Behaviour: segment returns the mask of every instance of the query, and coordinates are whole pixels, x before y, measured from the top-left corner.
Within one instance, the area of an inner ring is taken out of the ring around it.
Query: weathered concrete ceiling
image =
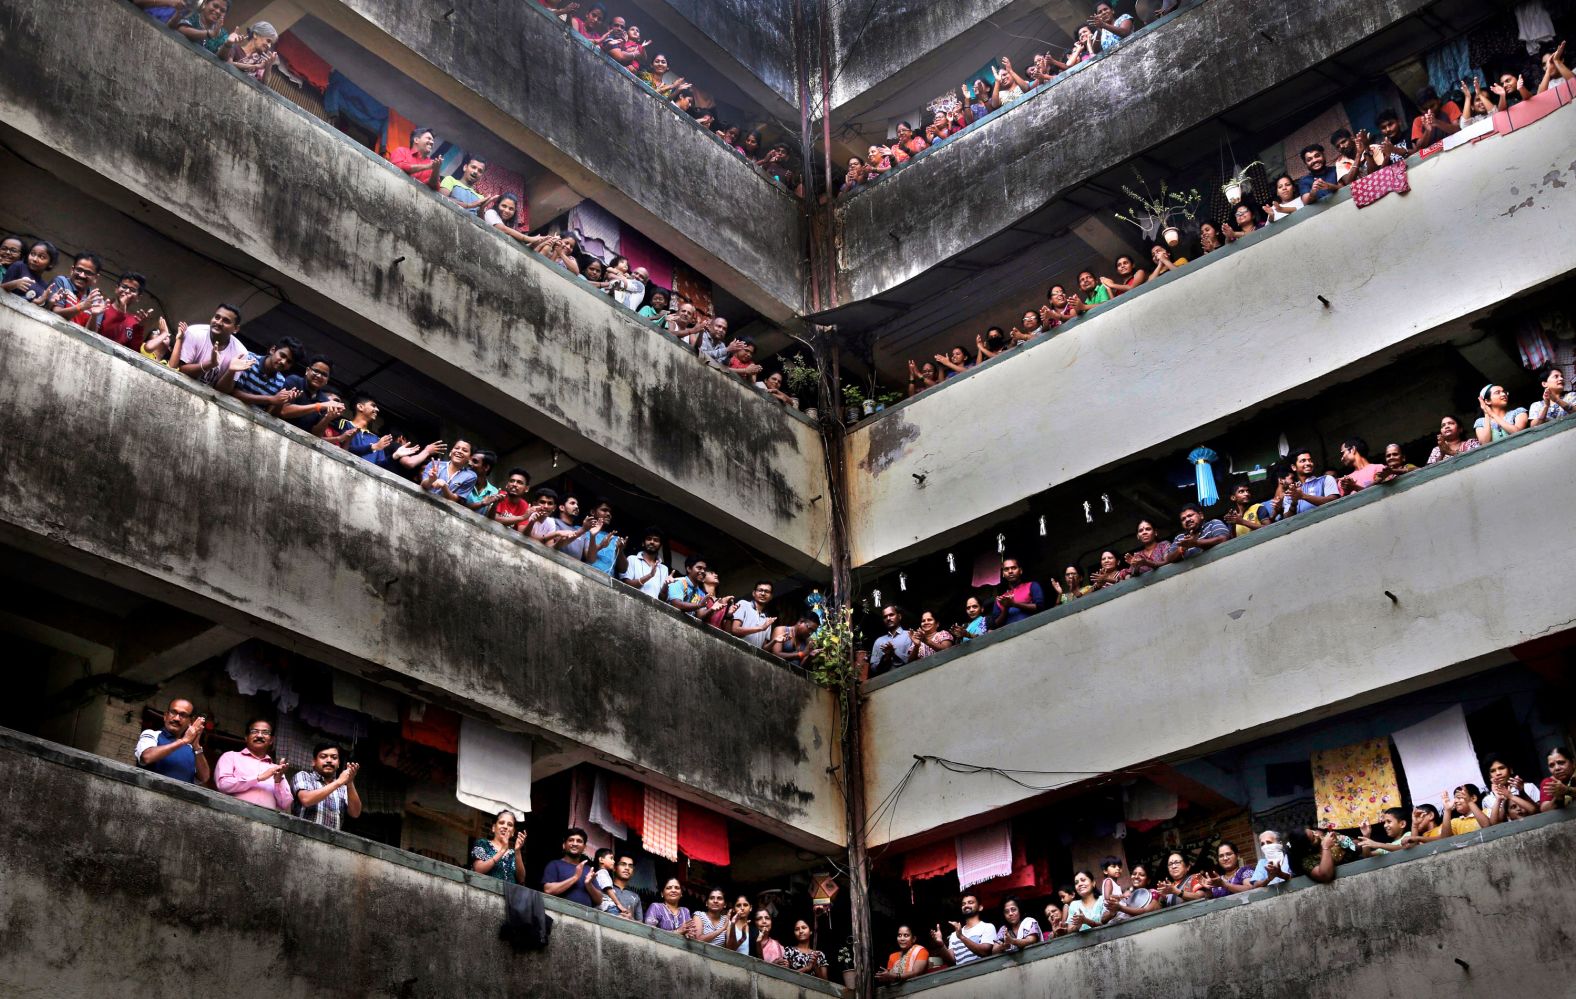
[[[1284,397],[1379,366],[1427,339],[1437,341],[1499,303],[1551,283],[1576,268],[1576,251],[1536,253],[1491,284],[1481,281],[1483,245],[1561,247],[1576,221],[1576,186],[1568,183],[1572,150],[1567,126],[1551,120],[1414,164],[1412,193],[1357,210],[1346,193],[1133,292],[1050,336],[947,382],[858,426],[846,437],[852,564],[897,560],[976,531],[1047,488],[1166,446],[1188,446]],[[1007,446],[989,428],[992,413],[1007,413],[1037,439],[1034,448]],[[1088,412],[1075,428],[1061,426],[1050,413]],[[1020,407],[1037,402],[1046,407],[1025,422]],[[1106,413],[1091,400],[1108,400],[1118,408]],[[1274,289],[1272,294],[1244,294],[1244,289]]]
[[[1205,0],[1181,11],[1161,28],[1131,39],[1111,54],[1023,100],[992,121],[961,136],[907,168],[838,203],[839,294],[846,304],[886,294],[915,279],[943,288],[927,272],[1018,225],[1050,233],[1035,217],[1072,189],[1228,111],[1252,101],[1280,115],[1288,108],[1332,98],[1351,75],[1335,58],[1371,72],[1451,36],[1456,27],[1483,17],[1483,5],[1452,0],[1346,0],[1310,7],[1291,7],[1266,0]],[[1221,39],[1240,37],[1246,24],[1267,37],[1224,46]],[[1386,33],[1385,28],[1426,11],[1428,16]]]
[[[826,560],[824,463],[816,427],[734,378],[703,369],[692,355],[598,294],[417,187],[380,158],[149,22],[128,4],[104,3],[102,15],[56,23],[50,2],[22,0],[0,9],[0,36],[34,38],[23,56],[0,65],[0,115],[11,143],[70,182],[184,244],[222,260],[243,259],[245,270],[284,289],[291,300],[479,402],[573,455],[633,483],[796,568],[813,569]],[[146,93],[149,78],[171,93],[204,95],[175,117]],[[76,72],[85,59],[101,67],[97,73]]]
[[[0,401],[0,462],[31,472],[0,491],[0,530],[5,542],[128,586],[213,621],[524,730],[589,749],[602,761],[800,844],[827,850],[843,842],[843,802],[827,769],[836,749],[833,696],[769,656],[476,516],[339,449],[296,432],[192,381],[26,306],[0,301],[0,334],[7,356]],[[708,717],[728,720],[708,731],[705,751],[697,751],[692,728],[674,724],[674,705],[696,705]],[[58,455],[62,439],[96,458],[90,480]]]
[[[1576,424],[1553,423],[1258,531],[1190,562],[1032,617],[969,650],[880,679],[867,697],[865,713],[866,801],[881,802],[903,781],[909,805],[871,827],[871,844],[897,842],[1028,802],[1043,793],[993,773],[959,773],[931,764],[909,775],[918,754],[986,767],[1023,766],[1015,749],[1036,746],[1032,768],[1048,772],[1041,785],[1069,784],[1149,763],[1195,756],[1496,664],[1516,645],[1575,625],[1569,602],[1546,601],[1538,574],[1505,570],[1576,545],[1576,506],[1551,507],[1544,498],[1569,492],[1576,463]],[[1086,706],[1110,702],[1119,696],[1122,736],[1110,739],[1068,738],[1069,711],[1020,712],[1011,741],[1000,738],[1003,704]]]
[[[637,5],[664,31],[680,39],[713,69],[720,72],[770,113],[786,121],[796,122],[800,112],[794,52],[801,32],[795,21],[796,7],[802,7],[801,14],[813,11],[815,0],[710,0],[636,0]],[[647,38],[655,33],[648,27],[644,33]]]
[[[444,13],[426,0],[333,0],[312,6],[312,14],[372,50],[524,152],[767,317],[782,322],[803,310],[804,230],[800,202],[702,128],[678,115],[666,101],[646,92],[587,46],[574,42],[536,3],[516,0],[473,0]]]

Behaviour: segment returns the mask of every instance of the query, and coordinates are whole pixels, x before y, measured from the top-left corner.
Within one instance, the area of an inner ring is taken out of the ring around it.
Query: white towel
[[[1482,778],[1477,757],[1466,724],[1463,707],[1455,705],[1441,713],[1394,733],[1392,737],[1400,756],[1407,791],[1414,805],[1429,803],[1439,806],[1443,792],[1465,783],[1481,784]]]
[[[1010,821],[1002,821],[986,828],[957,836],[955,840],[957,867],[960,889],[964,890],[995,877],[1010,875],[1012,871],[1012,851]]]
[[[1541,0],[1529,0],[1518,5],[1514,11],[1518,26],[1518,37],[1524,42],[1528,55],[1537,55],[1541,44],[1554,40],[1555,32],[1550,16]]]
[[[531,812],[532,755],[531,740],[527,736],[503,731],[486,722],[462,715],[458,746],[456,796],[461,803],[493,815],[508,808],[519,817]]]

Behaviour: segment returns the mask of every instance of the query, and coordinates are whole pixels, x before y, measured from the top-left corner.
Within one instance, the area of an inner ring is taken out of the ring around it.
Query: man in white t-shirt
[[[179,369],[182,373],[211,385],[217,383],[237,359],[248,357],[250,353],[237,335],[241,322],[241,314],[238,308],[227,304],[219,304],[215,309],[209,324],[179,325],[177,336],[179,343]]]
[[[663,536],[657,528],[649,528],[645,535],[642,550],[628,556],[625,570],[620,579],[638,588],[648,596],[661,599],[670,580],[670,573],[660,556]]]
[[[763,650],[770,639],[776,618],[767,616],[765,612],[773,597],[772,583],[762,580],[755,584],[752,600],[739,602],[728,625],[730,633]]]
[[[948,921],[953,931],[944,939],[939,925],[933,929],[932,939],[940,949],[940,955],[944,963],[950,965],[964,965],[992,955],[997,931],[995,926],[981,918],[981,906],[976,896],[970,894],[963,897],[961,904],[962,922]]]

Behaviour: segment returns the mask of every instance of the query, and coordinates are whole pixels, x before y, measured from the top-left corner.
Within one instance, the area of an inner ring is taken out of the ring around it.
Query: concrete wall
[[[832,113],[839,117],[858,115],[922,79],[932,77],[950,80],[978,67],[951,65],[950,54],[996,29],[984,23],[985,18],[1012,18],[1034,8],[1047,5],[1045,0],[879,0],[869,3],[831,1],[831,60],[835,75],[832,87]]]
[[[81,997],[109,993],[143,996],[221,991],[297,997],[430,997],[527,995],[544,998],[632,994],[635,981],[643,994],[768,999],[839,994],[832,986],[711,946],[694,944],[554,898],[544,900],[554,924],[548,949],[518,955],[495,936],[504,911],[501,883],[417,856],[10,732],[0,730],[0,760],[7,774],[0,793],[8,818],[0,827],[0,981],[7,996]]]
[[[1400,982],[1408,994],[1467,996],[1501,995],[1508,986],[1523,995],[1568,996],[1576,962],[1567,927],[1575,911],[1576,874],[1565,860],[1576,843],[1576,824],[1567,813],[1553,813],[1427,847],[1342,866],[1336,882],[1320,886],[1300,877],[1289,886],[1180,907],[1109,928],[1031,948],[1022,955],[993,959],[917,980],[884,995],[921,995],[929,999],[991,995],[1038,996],[1082,995],[1273,996],[1289,999],[1334,999],[1395,993]]]
[[[804,235],[800,202],[721,142],[583,44],[573,41],[536,3],[513,0],[469,0],[445,17],[426,0],[339,0],[314,6],[312,13],[374,51],[562,177],[575,187],[772,319],[782,321],[802,310]]]
[[[558,741],[589,748],[602,760],[798,842],[826,847],[843,842],[843,802],[826,770],[835,752],[835,703],[829,694],[747,644],[698,625],[663,605],[420,490],[338,449],[309,438],[92,336],[7,301],[0,305],[0,333],[7,357],[0,394],[0,465],[30,473],[8,476],[0,490],[0,538],[252,634]],[[713,721],[699,750],[694,729],[673,714],[676,705]],[[62,457],[64,442],[82,463]]]
[[[1576,510],[1547,498],[1567,495],[1576,479],[1576,421],[1548,425],[1259,531],[1187,563],[1035,616],[959,653],[945,653],[872,682],[865,709],[866,799],[882,802],[922,754],[978,764],[1097,774],[1235,743],[1431,684],[1483,666],[1511,646],[1576,626],[1570,600],[1551,599],[1541,574],[1525,568],[1576,543]],[[871,829],[874,841],[896,841],[1028,800],[1037,792],[989,774],[957,774],[929,763],[914,773],[893,816]],[[1118,722],[1109,739],[1080,733],[1073,723],[1103,707]],[[1034,747],[1033,764],[1023,764],[1021,747]]]
[[[666,33],[679,38],[714,69],[723,73],[771,114],[793,124],[799,115],[799,99],[796,80],[795,51],[798,33],[795,22],[795,4],[790,0],[762,3],[751,0],[648,0],[643,6]],[[798,0],[805,17],[814,15],[815,0]],[[656,34],[648,26],[643,30],[646,38]]]
[[[838,205],[842,301],[856,301],[878,295],[1004,229],[1095,174],[1105,171],[1358,43],[1394,21],[1428,6],[1431,0],[1345,0],[1306,7],[1261,0],[1211,0],[1181,12],[1163,28],[1126,41],[1116,52],[1018,103],[1006,113]],[[1267,33],[1275,42],[1222,43],[1242,36],[1244,24]],[[955,194],[937,210],[926,211],[938,190]],[[1094,108],[1099,109],[1099,128],[1080,128]],[[903,254],[891,253],[894,238],[902,242]]]
[[[967,533],[1048,487],[1168,444],[1183,447],[1291,392],[1302,393],[1392,359],[1405,349],[1464,328],[1463,319],[1569,272],[1576,263],[1567,235],[1576,224],[1576,195],[1569,137],[1576,111],[1564,110],[1539,124],[1413,165],[1413,191],[1357,210],[1344,192],[1326,207],[1300,212],[1266,232],[1204,258],[1029,346],[997,359],[862,424],[847,437],[854,565],[890,560],[919,543],[934,547]],[[1034,428],[1031,446],[1017,446],[981,429],[1002,400],[1011,400],[1015,422]],[[1484,246],[1545,247],[1511,268],[1483,269]],[[1082,400],[1077,428],[1050,433],[1051,414],[1067,410],[1067,400]],[[1113,408],[1087,405],[1098,398],[1120,403]]]
[[[702,517],[793,566],[809,569],[825,559],[824,470],[815,426],[739,381],[701,368],[694,357],[603,297],[426,193],[385,162],[257,85],[227,71],[123,2],[97,2],[94,16],[61,20],[49,0],[21,0],[0,9],[0,38],[30,38],[25,54],[0,65],[0,116],[8,142],[62,177],[176,240],[280,285],[291,300],[447,384],[568,452]],[[203,94],[174,115],[146,89],[156,79],[165,94]]]

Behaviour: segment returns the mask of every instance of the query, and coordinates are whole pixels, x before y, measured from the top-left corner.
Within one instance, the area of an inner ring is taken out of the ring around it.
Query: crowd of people
[[[666,533],[655,525],[641,532],[639,548],[614,527],[614,501],[607,497],[562,496],[549,487],[533,487],[527,468],[508,468],[499,484],[492,482],[499,455],[465,440],[419,442],[382,425],[378,399],[365,392],[342,392],[334,386],[334,358],[308,351],[298,339],[286,335],[257,350],[242,341],[243,312],[231,303],[215,306],[207,323],[178,322],[174,328],[142,303],[147,278],[132,270],[121,275],[107,296],[99,287],[102,260],[92,252],[75,253],[65,274],[49,277],[62,258],[50,242],[6,235],[0,242],[0,288],[141,355],[149,362],[165,366],[419,486],[442,501],[452,503],[673,606],[703,624],[722,630],[791,663],[802,664],[811,653],[810,635],[820,624],[814,617],[780,620],[772,610],[773,588],[769,581],[757,581],[747,596],[721,593],[719,578],[701,555],[688,557],[683,574],[671,570],[662,557]],[[703,350],[727,354],[726,321],[718,318],[694,333]],[[729,355],[730,361],[751,356],[746,348]]]
[[[645,267],[633,267],[622,254],[606,261],[582,248],[574,234],[557,228],[531,233],[526,202],[520,194],[511,192],[485,196],[476,189],[488,166],[480,155],[467,155],[453,173],[444,174],[437,132],[428,126],[414,126],[408,145],[391,148],[388,158],[401,172],[460,210],[474,216],[517,246],[563,269],[673,337],[708,366],[717,368],[785,404],[795,401],[784,391],[782,371],[768,372],[754,357],[755,345],[748,338],[728,337],[728,319],[703,313],[675,291],[654,283]],[[243,28],[227,28],[228,0],[202,0],[194,6],[149,0],[131,0],[153,18],[178,30],[183,36],[261,79],[278,57],[273,48],[279,33],[270,23],[260,21]],[[626,28],[622,16],[609,19],[601,3],[593,4],[583,17],[571,16],[579,5],[570,2],[553,10],[570,19],[575,31],[604,48],[624,67],[635,73],[648,42],[639,42],[639,27]],[[779,143],[761,153],[758,163],[778,180],[799,182],[787,167],[787,147]],[[34,300],[48,284],[44,279],[57,252],[44,242],[49,259],[12,279],[32,278],[37,284],[19,292]],[[746,157],[761,147],[760,133],[751,131],[739,139],[736,125],[716,129]],[[693,109],[694,92],[681,86],[670,95],[686,111]],[[641,79],[666,71],[666,58],[657,54]],[[700,124],[716,128],[712,112],[694,109]],[[619,41],[632,35],[636,44],[626,49]]]
[[[1043,306],[1025,311],[1009,328],[994,324],[975,336],[972,348],[960,343],[928,359],[910,359],[907,363],[907,395],[914,396],[1002,353],[1018,348],[1136,289],[1255,232],[1268,229],[1346,188],[1435,144],[1490,115],[1558,86],[1569,88],[1576,77],[1566,63],[1563,40],[1541,56],[1543,75],[1533,89],[1516,73],[1505,72],[1485,90],[1480,79],[1460,80],[1460,104],[1426,85],[1413,95],[1419,112],[1408,125],[1393,108],[1377,113],[1377,132],[1339,128],[1330,135],[1329,144],[1309,143],[1299,153],[1307,173],[1295,179],[1286,171],[1275,177],[1266,196],[1258,203],[1245,199],[1231,207],[1226,217],[1201,220],[1190,252],[1177,229],[1174,244],[1162,240],[1149,244],[1143,257],[1125,253],[1113,258],[1109,269],[1082,269],[1070,284],[1064,281],[1049,286]],[[900,141],[896,147],[871,147],[871,156],[883,152],[881,172],[891,169],[905,149],[925,149],[928,137],[912,134],[905,123],[898,126]],[[927,132],[945,138],[948,127],[939,114]]]
[[[1020,75],[1009,56],[1002,55],[987,70],[959,86],[960,101],[933,102],[930,121],[922,123],[922,133],[906,120],[896,124],[894,143],[868,146],[866,157],[850,157],[839,194],[848,195],[908,163],[931,148],[938,147],[987,115],[1051,83],[1058,77],[1115,48],[1143,26],[1135,14],[1117,14],[1112,4],[1101,0],[1079,28],[1073,45],[1065,51],[1055,49],[1035,54]],[[1175,10],[1181,0],[1165,0],[1155,15],[1156,19]]]
[[[969,964],[995,955],[1015,953],[1059,937],[1092,932],[1189,903],[1247,893],[1290,880],[1300,872],[1319,884],[1335,880],[1339,866],[1354,860],[1400,852],[1568,806],[1576,801],[1576,767],[1570,749],[1555,746],[1546,753],[1547,776],[1538,783],[1523,780],[1501,755],[1490,755],[1484,763],[1484,786],[1468,782],[1442,792],[1438,806],[1428,801],[1385,808],[1354,829],[1304,828],[1287,834],[1267,829],[1258,835],[1258,862],[1250,862],[1232,841],[1218,842],[1212,855],[1193,857],[1172,851],[1159,863],[1134,862],[1129,870],[1118,856],[1104,857],[1098,873],[1081,869],[1044,904],[1042,922],[1019,897],[1002,901],[999,923],[989,921],[977,894],[963,895],[957,919],[934,923],[917,934],[912,923],[898,926],[897,946],[876,978],[885,984],[895,984],[943,967]]]
[[[570,827],[563,838],[561,856],[547,863],[538,882],[529,882],[524,865],[526,834],[522,818],[507,809],[494,815],[487,834],[470,845],[469,867],[478,874],[537,888],[548,894],[702,943],[720,946],[796,971],[827,978],[826,955],[813,947],[814,926],[804,918],[791,924],[791,941],[775,940],[772,910],[756,909],[747,895],[739,895],[730,902],[723,888],[709,889],[704,910],[693,912],[682,904],[684,886],[678,877],[662,882],[659,897],[648,904],[630,885],[637,864],[633,855],[603,848],[588,857],[586,830]],[[253,718],[245,727],[243,748],[223,753],[210,768],[203,745],[208,721],[189,698],[175,697],[167,705],[160,728],[142,731],[133,751],[133,762],[141,768],[181,782],[209,786],[233,798],[337,831],[363,811],[355,783],[359,767],[337,742],[319,742],[305,765],[272,756],[274,725],[267,717]]]
[[[672,103],[675,108],[718,137],[734,153],[755,165],[780,185],[803,197],[803,176],[787,142],[768,142],[761,132],[745,124],[727,121],[717,114],[714,106],[706,106],[693,83],[676,73],[666,55],[654,51],[656,41],[644,37],[639,26],[628,22],[624,14],[611,14],[602,2],[582,3],[537,0],[543,7],[568,25],[571,30],[610,58],[615,64]]]
[[[1393,483],[1416,469],[1399,443],[1387,443],[1376,456],[1362,437],[1349,437],[1339,445],[1340,469],[1318,469],[1312,449],[1291,448],[1285,463],[1271,470],[1269,496],[1256,496],[1253,484],[1237,483],[1217,515],[1192,501],[1178,511],[1178,533],[1147,517],[1137,522],[1133,548],[1104,550],[1092,565],[1067,564],[1048,586],[1029,578],[1023,562],[1010,553],[1002,556],[999,588],[970,594],[962,604],[962,619],[950,623],[927,608],[911,627],[899,605],[881,607],[883,627],[868,653],[868,675],[873,677],[968,642],[1053,607],[1064,605],[1195,557],[1272,524],[1301,515],[1360,492]],[[1476,400],[1480,413],[1468,433],[1454,416],[1443,416],[1425,464],[1431,465],[1576,413],[1576,395],[1560,366],[1548,365],[1538,373],[1542,394],[1528,406],[1513,406],[1505,388],[1497,383],[1483,386]]]

